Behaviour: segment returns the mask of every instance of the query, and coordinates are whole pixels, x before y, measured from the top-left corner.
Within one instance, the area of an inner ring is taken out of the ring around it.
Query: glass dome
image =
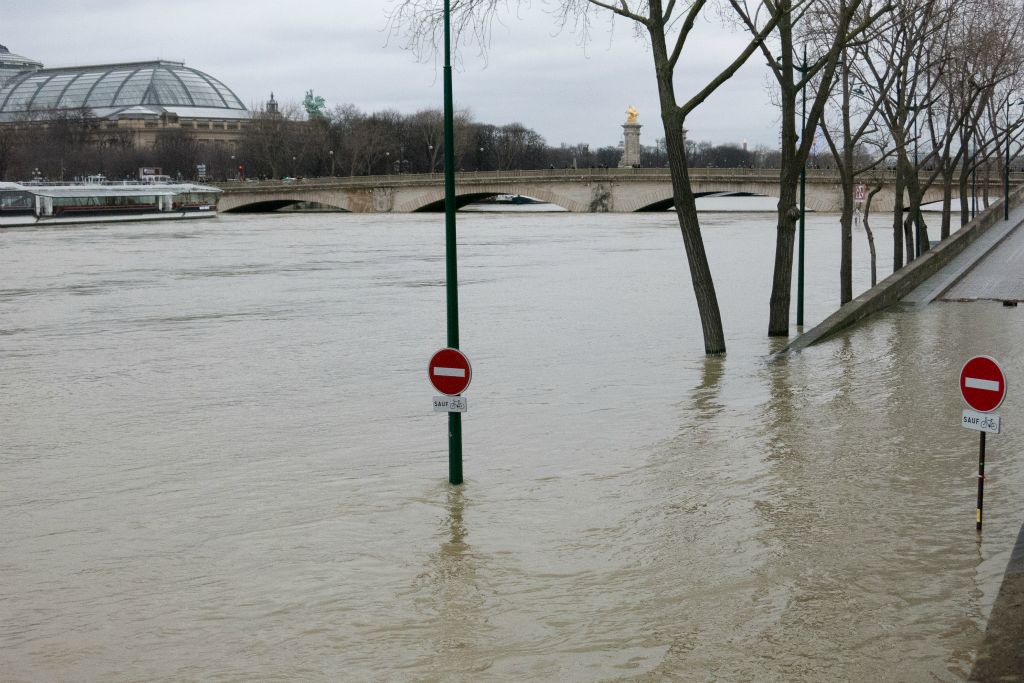
[[[128,107],[151,106],[174,110],[186,107],[228,111],[236,116],[247,111],[237,96],[224,84],[206,73],[177,62],[154,61],[146,62],[63,68],[50,68],[24,72],[14,77],[0,88],[0,114],[6,118],[51,110],[91,109],[97,115],[107,115]]]
[[[4,45],[0,45],[0,86],[19,74],[29,71],[33,71],[42,68],[42,64],[36,61],[11,53],[9,49]]]

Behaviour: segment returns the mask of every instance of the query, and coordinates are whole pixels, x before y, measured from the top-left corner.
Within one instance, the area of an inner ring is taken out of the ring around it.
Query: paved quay
[[[1024,300],[1024,228],[1018,226],[998,244],[998,248],[992,251],[942,296],[942,300],[951,301],[976,300],[982,299],[995,300]]]
[[[782,353],[799,351],[829,338],[838,331],[890,306],[900,303],[904,305],[924,305],[943,295],[951,287],[956,284],[986,256],[998,246],[1024,222],[1024,187],[1011,192],[1009,220],[1003,220],[1004,209],[1001,202],[995,204],[952,235],[872,288],[853,299],[816,326],[798,336],[783,349]],[[993,268],[1019,273],[1019,266],[1012,259]],[[999,281],[1012,278],[999,278],[989,274],[986,281]]]
[[[923,306],[937,299],[951,301],[1024,299],[1024,271],[1020,265],[1024,256],[1024,206],[1019,206],[1010,212],[1010,220],[995,223],[938,272],[926,280],[900,301],[904,304]]]

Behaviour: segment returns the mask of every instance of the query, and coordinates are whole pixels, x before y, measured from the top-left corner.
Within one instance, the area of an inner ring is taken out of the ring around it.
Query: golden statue
[[[627,124],[635,124],[637,121],[639,113],[635,108],[632,104],[627,110]]]

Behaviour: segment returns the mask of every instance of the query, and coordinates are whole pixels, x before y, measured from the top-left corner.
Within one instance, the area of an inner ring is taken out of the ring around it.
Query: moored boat
[[[0,228],[95,222],[206,218],[216,216],[219,188],[189,183],[155,182],[119,182],[54,183],[34,181],[25,183],[0,182]]]

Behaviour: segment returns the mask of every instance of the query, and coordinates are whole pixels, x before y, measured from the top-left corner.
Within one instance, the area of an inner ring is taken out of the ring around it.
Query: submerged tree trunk
[[[852,230],[854,206],[853,188],[843,185],[843,204],[840,218],[841,248],[840,279],[840,306],[852,300]]]
[[[663,123],[676,211],[681,230],[704,339],[706,353],[710,355],[726,353],[726,347],[717,297],[701,234],[695,201],[688,174],[685,150],[684,119],[676,101],[664,36],[664,31],[652,29],[650,33],[658,85],[661,114]]]
[[[780,24],[780,33],[783,39],[783,58],[785,78],[781,82],[781,146],[779,196],[777,207],[777,235],[772,288],[769,305],[769,336],[788,336],[791,296],[793,285],[793,265],[796,223],[800,216],[797,194],[801,167],[796,126],[796,86],[793,82],[792,50],[790,18],[786,17]]]
[[[948,238],[951,232],[951,219],[953,178],[952,169],[944,169],[943,176],[942,222],[940,229],[940,240],[944,240]]]
[[[903,267],[903,248],[904,244],[903,233],[904,191],[904,186],[902,172],[897,169],[894,181],[895,200],[894,201],[893,226],[893,271],[895,272]]]
[[[789,332],[789,320],[793,273],[793,264],[796,226],[800,213],[797,201],[798,179],[787,178],[787,163],[783,159],[779,192],[780,196],[777,211],[777,235],[773,282],[770,299],[769,322],[769,336],[787,336]],[[783,150],[783,158],[787,153],[785,144]]]
[[[871,283],[872,288],[877,285],[877,264],[876,249],[873,234],[869,224],[869,219],[871,204],[874,197],[881,190],[883,186],[879,183],[872,188],[867,195],[864,206],[863,223],[864,228],[868,242],[870,257]]]
[[[971,221],[970,186],[970,173],[967,160],[967,156],[965,153],[961,168],[958,185],[958,189],[960,197],[960,222],[961,228]]]

